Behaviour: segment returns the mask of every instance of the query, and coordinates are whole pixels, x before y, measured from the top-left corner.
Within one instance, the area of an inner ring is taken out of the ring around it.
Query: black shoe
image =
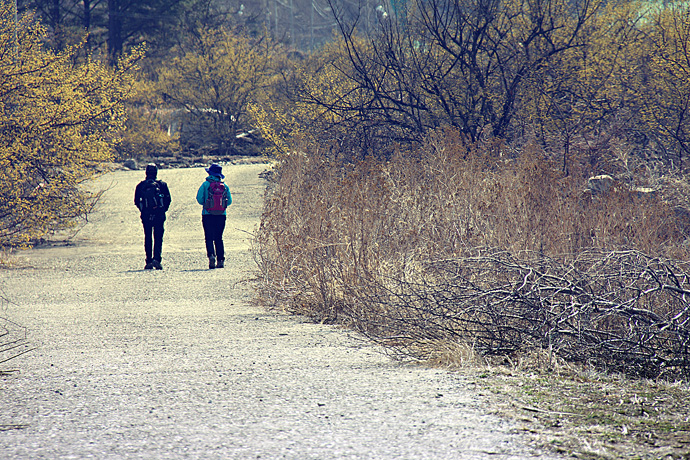
[[[157,270],[162,270],[163,268],[160,261],[156,260],[155,259],[152,263],[153,267]]]
[[[150,270],[154,268],[153,262],[147,262],[144,268],[146,270]]]
[[[216,268],[216,260],[214,256],[210,256],[212,257],[209,257],[209,269],[213,269]]]
[[[219,259],[216,265],[216,268],[224,268],[224,259]]]

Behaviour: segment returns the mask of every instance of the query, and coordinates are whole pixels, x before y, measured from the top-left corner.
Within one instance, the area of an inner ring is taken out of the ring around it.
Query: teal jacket
[[[196,198],[198,203],[203,206],[206,200],[210,185],[210,182],[216,182],[222,180],[217,176],[213,176],[209,175],[206,179],[201,185],[197,193],[197,197]],[[225,183],[225,188],[227,193],[228,199],[228,207],[232,202],[232,198],[228,187]],[[202,215],[206,215],[210,214],[209,212],[202,208]],[[222,215],[227,215],[224,211]]]

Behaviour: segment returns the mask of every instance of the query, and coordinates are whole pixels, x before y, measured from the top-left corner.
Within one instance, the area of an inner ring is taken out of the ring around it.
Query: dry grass
[[[660,376],[669,381],[690,376],[690,272],[684,261],[688,261],[688,198],[680,192],[685,180],[641,174],[631,181],[629,163],[617,171],[612,159],[608,173],[621,177],[607,193],[587,191],[587,177],[602,172],[588,169],[586,161],[574,162],[567,176],[538,146],[527,144],[517,152],[491,141],[468,149],[452,131],[433,134],[419,150],[391,152],[384,160],[343,161],[316,148],[286,156],[277,168],[267,198],[255,252],[260,271],[261,302],[320,320],[343,323],[388,346],[393,354],[434,364],[467,367],[498,361],[514,370],[512,374],[490,371],[489,388],[503,395],[507,392],[534,409],[510,409],[517,416],[529,415],[535,426],[556,428],[551,446],[589,458],[616,458],[616,447],[639,444],[648,433],[675,456],[686,438],[688,410],[678,401],[689,395],[685,387],[661,383]],[[575,364],[603,372],[595,378],[561,372],[556,380],[546,374],[568,369]],[[647,415],[634,416],[637,398],[647,398],[653,408]],[[659,381],[617,379],[606,375],[613,370]],[[619,397],[621,410],[611,412],[613,397]],[[654,193],[639,193],[638,186],[654,186]],[[588,413],[602,414],[583,424]]]
[[[582,459],[658,459],[677,460],[690,458],[690,412],[686,403],[690,398],[690,387],[685,383],[630,379],[614,374],[564,368],[549,372],[533,369],[511,369],[506,367],[477,372],[475,380],[482,393],[492,401],[497,413],[518,422],[518,431],[529,438],[537,446]]]
[[[16,263],[13,257],[12,250],[8,248],[0,248],[0,268],[5,268],[13,266]]]

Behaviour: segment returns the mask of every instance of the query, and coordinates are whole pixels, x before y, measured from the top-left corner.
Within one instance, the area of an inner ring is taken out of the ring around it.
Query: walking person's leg
[[[162,262],[162,250],[164,231],[164,227],[165,217],[163,216],[162,218],[158,217],[154,223],[153,228],[153,258],[152,263],[155,269],[162,269],[161,260]]]
[[[152,269],[153,267],[152,263],[153,259],[153,222],[148,219],[148,216],[142,216],[142,221],[144,232],[144,247],[145,251],[146,261],[145,269]]]
[[[226,215],[218,215],[216,221],[214,231],[214,240],[216,255],[218,260],[217,263],[217,268],[223,268],[225,258],[223,238],[224,229],[226,224]]]
[[[216,262],[215,252],[214,248],[213,231],[213,226],[212,215],[202,215],[202,224],[204,232],[205,244],[206,248],[207,256],[209,260],[209,268],[211,269],[215,268]]]

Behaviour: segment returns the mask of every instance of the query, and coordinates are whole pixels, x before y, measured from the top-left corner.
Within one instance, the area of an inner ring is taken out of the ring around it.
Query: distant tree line
[[[611,174],[633,186],[657,180],[668,171],[684,171],[689,153],[688,110],[690,98],[690,12],[682,3],[664,7],[597,0],[400,0],[380,2],[365,0],[264,0],[251,2],[212,0],[17,0],[16,6],[4,2],[3,57],[7,74],[25,82],[29,75],[12,54],[25,48],[66,57],[64,65],[103,64],[119,72],[118,63],[125,62],[132,73],[112,100],[116,122],[98,125],[109,133],[94,159],[189,156],[191,160],[246,153],[247,133],[259,137],[251,153],[265,146],[279,156],[302,144],[325,147],[347,158],[389,155],[394,148],[415,148],[431,133],[451,127],[466,144],[494,143],[496,155],[511,155],[527,142],[537,142],[564,175]],[[7,109],[1,122],[15,119],[15,106],[4,101]],[[34,41],[22,43],[23,34],[30,29]],[[3,97],[16,97],[10,87]],[[34,155],[46,155],[41,146]]]
[[[386,10],[393,8],[389,1],[369,0],[342,0],[332,4],[327,0],[15,0],[19,15],[33,10],[48,28],[53,45],[59,47],[72,42],[85,32],[89,34],[88,47],[91,51],[106,48],[113,59],[128,47],[146,42],[154,50],[161,53],[178,43],[181,37],[200,25],[211,27],[241,27],[253,34],[261,33],[264,29],[276,40],[301,51],[310,51],[331,40],[336,26],[335,17],[348,18],[361,17],[360,29],[365,32],[376,30],[382,15],[387,15]]]

